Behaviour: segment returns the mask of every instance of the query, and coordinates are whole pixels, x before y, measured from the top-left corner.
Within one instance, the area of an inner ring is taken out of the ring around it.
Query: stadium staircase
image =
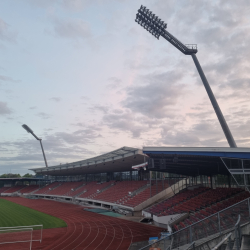
[[[147,181],[118,181],[114,183],[114,184],[104,191],[95,195],[95,200],[105,201],[108,202],[117,204],[115,203],[117,203],[123,198],[129,195],[129,192],[132,192],[131,193],[146,185],[147,183]],[[79,196],[83,198],[85,198],[83,196]],[[86,195],[84,196],[87,197]]]
[[[47,195],[56,196],[68,196],[69,193],[73,190],[77,188],[82,185],[82,182],[62,182],[60,186],[58,186],[52,190],[51,189],[48,193],[47,191]]]
[[[13,195],[19,191],[25,188],[27,186],[23,185],[15,185],[17,186],[13,186],[5,189],[6,190],[1,191],[1,196],[8,196]]]
[[[31,194],[36,191],[39,190],[39,186],[37,185],[29,185],[31,186],[27,186],[19,191],[19,193],[24,194]]]
[[[81,185],[68,192],[66,196],[72,197],[72,198],[76,196],[82,192],[81,190],[83,189],[86,184],[87,183],[81,183]]]
[[[97,191],[86,198],[93,199],[94,199],[98,194],[103,192],[108,189],[112,186],[114,185],[114,181],[110,181],[112,182],[103,183],[100,185],[98,191]]]
[[[61,185],[63,183],[58,182],[54,182],[52,183],[51,183],[39,189],[39,190],[33,193],[36,195],[46,195],[47,193]]]
[[[82,185],[73,191],[68,195],[73,198],[74,198],[80,195],[84,192],[85,192],[85,188],[87,187],[84,187],[88,184],[84,183]]]
[[[164,185],[159,184],[159,186],[157,186],[154,182],[153,185],[151,187],[151,196],[150,193],[150,186],[148,185],[144,188],[138,192],[133,196],[124,198],[122,201],[121,199],[122,203],[120,203],[128,206],[134,207],[140,204],[144,201],[155,195],[168,188],[169,186],[168,184],[164,183]]]

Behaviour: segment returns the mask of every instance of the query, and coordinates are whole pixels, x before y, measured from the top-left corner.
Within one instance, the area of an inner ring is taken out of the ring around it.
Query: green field
[[[0,227],[6,227],[23,226],[36,225],[40,225],[42,224],[44,229],[53,228],[66,227],[67,225],[64,221],[58,218],[49,215],[32,209],[12,202],[2,199],[0,199]]]

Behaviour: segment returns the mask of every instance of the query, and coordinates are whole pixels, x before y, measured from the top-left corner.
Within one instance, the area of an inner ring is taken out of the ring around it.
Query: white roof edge
[[[82,164],[83,166],[86,165],[92,165],[99,164],[105,161],[106,162],[112,161],[112,158],[110,157],[105,158],[107,159],[102,158],[111,154],[114,154],[120,150],[125,150],[124,157],[128,157],[131,156],[132,152],[136,152],[136,154],[140,154],[143,155],[143,153],[142,149],[134,148],[125,146],[110,152],[94,157],[78,161],[65,164],[50,166],[48,168],[46,167],[40,168],[36,168],[28,169],[36,172],[37,171],[41,172],[43,170],[48,170],[46,171],[57,169],[64,169],[78,167],[78,165]],[[118,154],[115,156],[116,155],[113,156],[114,160],[120,159],[122,158],[122,154]]]
[[[240,153],[238,152],[246,153],[250,153],[250,148],[240,148],[220,147],[157,147],[145,146],[142,151],[178,151],[182,152],[186,151],[191,152],[195,151],[198,152],[235,152]]]

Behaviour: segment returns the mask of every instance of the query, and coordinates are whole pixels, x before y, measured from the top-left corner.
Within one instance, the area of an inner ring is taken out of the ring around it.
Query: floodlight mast
[[[237,146],[232,135],[230,130],[223,115],[214,95],[210,86],[201,67],[197,58],[195,54],[198,52],[197,45],[193,44],[184,45],[176,38],[166,30],[168,24],[166,24],[148,9],[147,10],[145,6],[141,6],[136,15],[136,20],[134,20],[158,39],[161,35],[164,38],[184,54],[187,55],[191,55],[206,90],[211,102],[224,133],[231,148],[236,148]]]
[[[32,134],[40,143],[40,144],[42,151],[44,159],[45,165],[47,168],[48,166],[44,150],[42,144],[42,139],[37,137],[31,129],[25,124],[22,125],[22,126],[27,132]]]

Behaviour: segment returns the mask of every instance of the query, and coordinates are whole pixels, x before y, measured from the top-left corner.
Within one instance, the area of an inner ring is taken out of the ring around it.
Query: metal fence
[[[140,249],[141,250],[148,250],[153,247],[163,250],[167,249],[170,245],[171,240],[172,242],[171,250],[172,249],[188,244],[190,244],[200,239],[204,238],[221,233],[226,230],[234,228],[239,215],[240,215],[241,219],[237,226],[239,226],[245,223],[250,221],[250,198],[249,198],[210,216],[191,225],[170,235],[170,236],[159,240]]]

